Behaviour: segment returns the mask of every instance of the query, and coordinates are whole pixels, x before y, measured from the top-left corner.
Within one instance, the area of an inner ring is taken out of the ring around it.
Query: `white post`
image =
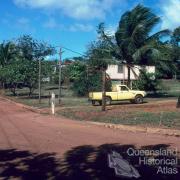
[[[55,115],[55,94],[56,93],[52,92],[51,97],[51,104],[52,114]]]

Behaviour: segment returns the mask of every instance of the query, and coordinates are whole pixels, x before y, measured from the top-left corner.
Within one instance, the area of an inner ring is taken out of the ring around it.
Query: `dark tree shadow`
[[[58,160],[55,159],[55,154],[50,154],[46,153],[42,154],[31,153],[28,151],[20,151],[13,149],[9,149],[11,150],[1,150],[0,153],[0,177],[1,177],[5,179],[14,179],[12,178],[19,179],[35,180],[42,179],[47,179],[51,177],[55,177],[58,175],[59,171],[57,171],[59,164]]]
[[[155,93],[153,94],[149,94],[145,97],[150,98],[174,98],[178,96],[176,94],[172,95],[174,94],[162,93]]]
[[[112,101],[110,105],[106,105],[107,107],[116,106],[123,105],[121,106],[126,105],[137,105],[135,106],[139,105],[146,104],[149,102],[146,100],[144,101],[142,102],[144,103],[138,104],[132,103],[129,101]],[[94,104],[96,105],[92,105],[95,106],[102,106],[98,104]]]
[[[107,155],[113,151],[120,153],[124,159],[125,159],[138,170],[141,176],[139,179],[146,180],[180,180],[180,175],[179,158],[178,161],[178,167],[177,165],[178,173],[176,174],[163,174],[161,173],[157,174],[157,167],[154,165],[147,165],[139,162],[139,156],[131,156],[126,152],[130,149],[138,150],[132,145],[105,144],[99,146],[95,146],[87,145],[75,147],[65,153],[61,158],[57,158],[56,153],[46,153],[42,154],[32,153],[28,151],[20,151],[13,149],[4,150],[0,150],[0,179],[9,179],[38,180],[54,179],[67,180],[114,180],[125,179],[125,178],[116,176],[114,169],[108,167],[108,162]],[[154,145],[141,147],[141,150],[166,150],[168,147],[168,145],[163,144]],[[166,159],[175,158],[175,156],[159,156],[155,158],[161,159],[164,158]]]

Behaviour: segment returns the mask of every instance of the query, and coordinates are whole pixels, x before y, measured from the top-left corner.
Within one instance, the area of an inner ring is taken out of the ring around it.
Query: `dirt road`
[[[180,149],[180,141],[178,137],[174,137],[148,134],[144,133],[135,133],[110,129],[98,126],[85,122],[71,120],[61,117],[55,117],[39,114],[23,108],[3,99],[0,98],[0,175],[0,179],[81,179],[115,179],[114,170],[109,168],[107,162],[107,154],[113,150],[125,155],[122,157],[127,157],[132,164],[136,164],[139,171],[143,179],[151,179],[154,175],[159,179],[163,178],[168,179],[174,179],[179,178],[179,171],[173,175],[161,174],[155,173],[156,169],[151,167],[148,168],[144,165],[137,165],[138,163],[136,157],[128,157],[127,152],[128,148],[132,148],[136,150],[139,148],[154,149],[165,148],[176,148]]]

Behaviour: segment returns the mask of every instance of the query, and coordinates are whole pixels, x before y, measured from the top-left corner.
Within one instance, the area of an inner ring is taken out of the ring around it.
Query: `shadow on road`
[[[139,156],[128,156],[127,152],[128,148],[137,149],[132,145],[106,144],[97,147],[88,145],[76,147],[66,152],[62,158],[63,159],[58,159],[54,153],[46,153],[42,154],[32,153],[28,151],[19,151],[14,149],[0,150],[0,179],[9,179],[38,180],[54,179],[67,180],[118,180],[124,178],[115,176],[114,170],[108,167],[107,155],[113,151],[115,151],[119,153],[137,169],[141,175],[140,179],[147,180],[161,180],[161,179],[165,180],[169,179],[174,180],[180,179],[180,168],[178,169],[179,173],[167,175],[168,174],[157,174],[157,167],[143,164],[140,165],[139,160]],[[159,144],[160,145],[140,147],[141,149],[156,150],[163,149],[167,149],[169,145]],[[176,158],[173,156],[159,156],[158,159],[165,158],[165,159],[172,158]]]

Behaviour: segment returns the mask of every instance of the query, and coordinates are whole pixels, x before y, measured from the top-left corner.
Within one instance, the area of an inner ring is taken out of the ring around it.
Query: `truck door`
[[[122,100],[131,99],[132,97],[132,93],[128,91],[130,90],[125,86],[119,86],[118,99],[118,100]]]
[[[110,96],[112,100],[118,100],[118,91],[116,86],[113,86],[112,88],[112,92],[106,92],[106,96]]]

